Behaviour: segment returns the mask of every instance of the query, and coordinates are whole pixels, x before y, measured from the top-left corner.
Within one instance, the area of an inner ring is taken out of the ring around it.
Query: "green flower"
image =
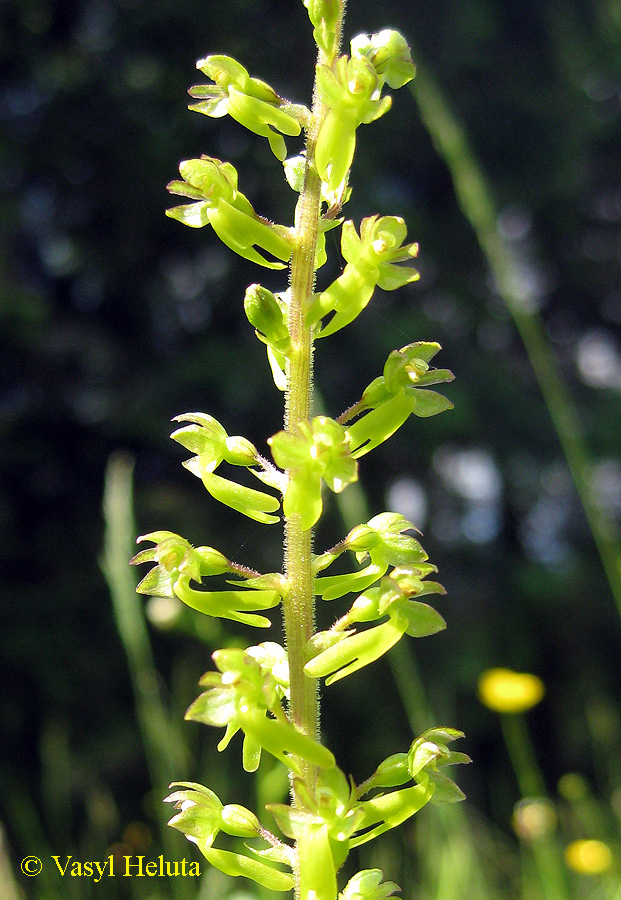
[[[317,88],[320,98],[329,110],[321,126],[315,150],[315,163],[320,177],[327,185],[329,191],[336,192],[347,177],[355,153],[356,129],[361,124],[367,124],[381,117],[392,106],[390,97],[380,98],[380,83],[373,65],[364,58],[351,58],[342,55],[336,62],[334,69],[324,66],[317,66]]]
[[[203,846],[207,847],[211,846],[222,826],[222,811],[224,807],[215,793],[202,785],[194,783],[175,783],[169,786],[183,789],[176,790],[164,799],[164,802],[172,802],[179,811],[169,820],[168,825],[180,831],[196,843],[201,842]]]
[[[465,737],[463,733],[453,728],[437,726],[426,731],[413,741],[407,756],[407,764],[409,773],[419,784],[423,785],[429,782],[434,785],[433,803],[437,805],[443,803],[454,803],[463,800],[465,796],[455,782],[442,771],[445,767],[460,764],[467,764],[471,762],[470,757],[463,753],[449,750],[447,745],[457,739]]]
[[[268,85],[258,79],[250,77],[246,69],[238,62],[230,57],[213,55],[197,61],[197,68],[210,78],[216,85],[195,85],[188,92],[193,98],[200,99],[199,103],[190,105],[190,109],[217,119],[227,114],[249,130],[268,139],[272,152],[282,162],[286,156],[286,147],[282,134],[297,136],[301,130],[300,123],[287,106],[286,102]]]
[[[137,592],[151,596],[168,598],[177,597],[188,606],[207,615],[228,619],[259,627],[268,627],[272,624],[266,617],[254,614],[252,610],[263,610],[275,607],[280,601],[280,594],[276,589],[260,590],[230,590],[208,591],[192,587],[191,582],[202,585],[202,578],[225,573],[239,573],[239,568],[230,562],[218,551],[210,547],[193,548],[185,539],[171,532],[159,531],[138,537],[137,542],[152,541],[156,546],[141,551],[132,558],[131,563],[136,565],[146,562],[157,562],[156,566],[151,569],[138,585]]]
[[[171,438],[196,455],[182,463],[192,474],[201,479],[207,491],[216,499],[250,518],[265,524],[273,524],[280,518],[272,514],[280,508],[280,502],[276,497],[229,480],[213,473],[223,460],[232,465],[247,467],[257,478],[273,486],[280,487],[278,481],[274,482],[264,471],[259,471],[253,467],[261,464],[258,452],[252,443],[241,436],[230,437],[220,423],[209,415],[200,413],[189,413],[175,417],[174,421],[188,423],[172,433]]]
[[[405,821],[419,810],[430,800],[434,803],[456,802],[464,798],[463,792],[438,768],[472,761],[466,754],[448,750],[447,744],[464,735],[457,730],[440,726],[429,729],[412,742],[409,752],[394,754],[383,761],[372,776],[358,788],[358,795],[362,796],[370,791],[403,784],[412,779],[417,782],[415,785],[387,793],[381,791],[371,799],[360,804],[363,814],[360,826],[361,835],[354,836],[350,843],[350,848],[360,846]],[[370,897],[382,897],[388,894],[370,892]],[[366,899],[364,892],[361,897]]]
[[[223,805],[215,793],[202,785],[194,783],[174,783],[171,787],[181,788],[165,798],[164,802],[173,802],[179,811],[167,824],[206,846],[210,846],[220,830],[232,836],[250,838],[260,836],[261,826],[256,816],[249,810],[236,804]]]
[[[315,592],[326,600],[333,600],[352,592],[365,590],[381,578],[387,571],[390,566],[416,564],[427,561],[428,557],[418,540],[405,533],[409,530],[415,530],[415,526],[401,515],[396,513],[386,512],[373,517],[368,523],[355,527],[338,547],[338,554],[328,551],[327,561],[319,557],[314,561],[317,572],[326,567],[342,552],[349,550],[355,552],[358,563],[368,557],[369,562],[364,568],[356,572],[332,576],[324,576],[315,579]]]
[[[396,644],[405,633],[416,638],[436,633],[446,627],[445,621],[437,611],[428,605],[412,598],[432,594],[444,594],[444,589],[439,583],[422,580],[436,568],[428,563],[421,562],[415,565],[395,568],[390,575],[383,578],[378,586],[369,588],[355,600],[349,612],[337,622],[330,632],[336,641],[331,642],[305,665],[304,670],[309,677],[327,677],[326,684],[331,684],[355,672],[378,659]],[[388,619],[378,625],[362,630],[356,630],[350,626],[384,619],[387,615]]]
[[[345,428],[326,416],[318,416],[309,421],[298,422],[289,431],[281,431],[268,440],[276,464],[288,471],[289,476],[284,495],[283,507],[286,517],[299,516],[301,530],[309,530],[318,520],[322,512],[321,481],[325,482],[332,491],[339,493],[349,484],[357,480],[357,465],[351,456],[349,441]]]
[[[347,430],[352,442],[353,455],[356,459],[369,452],[391,436],[407,419],[412,414],[422,417],[429,417],[454,407],[448,399],[435,391],[427,390],[428,386],[452,381],[455,376],[447,369],[435,369],[428,364],[441,348],[439,344],[432,342],[416,342],[391,352],[384,367],[384,373],[368,385],[359,401],[342,417],[349,421],[361,413],[366,413],[352,425],[348,425]]]
[[[227,874],[235,876],[242,875],[272,890],[289,891],[294,885],[292,876],[258,860],[252,859],[244,855],[216,849],[211,846],[219,831],[235,837],[250,838],[262,836],[263,830],[256,816],[249,810],[237,804],[223,805],[215,793],[202,785],[194,783],[173,783],[171,787],[180,788],[165,798],[165,802],[173,802],[179,812],[167,823],[186,835],[187,839],[196,844],[210,864]]]
[[[341,249],[347,264],[341,276],[319,295],[307,313],[307,323],[314,324],[334,310],[334,317],[317,333],[319,338],[333,334],[353,321],[367,305],[377,285],[384,290],[394,290],[419,278],[418,272],[410,267],[396,265],[417,256],[418,244],[403,245],[406,235],[406,227],[402,218],[391,216],[372,216],[362,220],[359,238],[352,221],[345,222],[342,230]]]
[[[247,198],[238,189],[238,173],[232,164],[204,155],[199,159],[192,159],[181,162],[178,169],[184,181],[172,181],[167,186],[168,192],[194,200],[191,204],[177,206],[166,211],[167,215],[191,227],[198,228],[211,224],[221,241],[240,256],[265,267],[275,269],[284,268],[291,255],[292,247],[289,228],[272,224],[257,215]],[[255,245],[283,262],[275,262],[267,259],[256,250]]]
[[[201,678],[200,685],[207,688],[188,709],[185,718],[218,727],[226,726],[225,735],[218,745],[218,750],[224,750],[238,730],[244,731],[243,765],[246,772],[258,769],[262,748],[279,759],[295,773],[300,774],[298,759],[303,759],[316,766],[329,768],[334,765],[334,757],[328,749],[301,732],[287,720],[281,705],[282,690],[267,666],[263,665],[248,652],[234,648],[214,652],[213,657],[219,672],[208,672]]]
[[[379,77],[394,89],[402,87],[414,78],[416,70],[411,58],[410,49],[404,37],[398,31],[387,29],[372,35],[361,34],[351,40],[351,47],[352,57],[368,59]]]
[[[401,889],[394,882],[383,882],[383,872],[379,869],[367,869],[359,872],[349,880],[343,891],[339,895],[339,900],[383,900]]]

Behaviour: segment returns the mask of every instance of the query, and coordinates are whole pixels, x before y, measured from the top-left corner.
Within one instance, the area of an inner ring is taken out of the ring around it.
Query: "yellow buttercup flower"
[[[479,680],[479,699],[488,708],[500,713],[518,713],[526,711],[540,702],[545,692],[544,684],[537,676],[526,673],[518,673],[502,667],[488,670],[482,674]]]
[[[607,871],[612,865],[613,859],[611,850],[606,843],[593,839],[572,841],[565,850],[565,859],[568,866],[577,873],[585,875],[599,875]]]

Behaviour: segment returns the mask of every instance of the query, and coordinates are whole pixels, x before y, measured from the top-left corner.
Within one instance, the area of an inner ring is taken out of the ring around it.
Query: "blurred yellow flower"
[[[503,668],[496,668],[485,671],[480,677],[478,688],[480,701],[491,710],[501,713],[515,713],[524,712],[539,703],[545,692],[544,684],[537,676],[525,673],[519,673]]]
[[[608,845],[598,840],[590,839],[588,840],[577,840],[568,845],[565,851],[565,858],[568,866],[577,873],[587,875],[598,875],[604,873],[611,867],[613,860],[612,853]]]

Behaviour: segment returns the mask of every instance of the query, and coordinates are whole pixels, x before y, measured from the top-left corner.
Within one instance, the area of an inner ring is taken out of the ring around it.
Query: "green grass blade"
[[[520,286],[520,278],[515,259],[497,228],[497,214],[491,188],[469,145],[464,130],[457,120],[437,84],[417,55],[417,76],[409,85],[425,125],[439,154],[449,170],[459,205],[472,226],[482,251],[495,278],[498,290],[511,315],[525,347],[557,434],[605,571],[618,611],[621,616],[621,541],[617,525],[595,498],[590,483],[592,464],[581,421],[567,385],[556,362],[539,313],[526,308]]]

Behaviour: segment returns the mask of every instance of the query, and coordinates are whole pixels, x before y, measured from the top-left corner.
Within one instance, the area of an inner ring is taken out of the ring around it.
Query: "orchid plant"
[[[209,156],[183,161],[168,190],[188,201],[167,211],[169,216],[195,229],[210,225],[223,243],[238,255],[264,268],[289,269],[289,286],[278,293],[253,283],[244,297],[245,314],[265,348],[276,387],[284,392],[284,428],[269,439],[270,460],[245,437],[229,435],[222,424],[204,412],[180,415],[172,438],[191,454],[184,464],[215,500],[268,527],[285,518],[283,571],[262,574],[234,561],[212,546],[195,547],[173,532],[157,531],[137,539],[152,545],[136,554],[132,563],[155,563],[140,583],[138,592],[157,597],[175,597],[199,612],[262,629],[272,624],[265,611],[283,608],[284,645],[270,641],[214,652],[215,669],[201,678],[202,691],[185,717],[225,730],[217,749],[224,750],[242,732],[242,768],[255,772],[265,752],[289,770],[290,804],[272,802],[257,815],[239,804],[223,804],[212,790],[196,783],[176,783],[168,799],[177,809],[170,823],[196,844],[210,864],[230,876],[243,876],[273,891],[293,891],[301,900],[380,900],[399,889],[376,868],[357,872],[339,892],[338,873],[350,851],[408,820],[428,802],[458,802],[464,795],[447,774],[447,766],[470,761],[466,755],[448,748],[461,733],[450,727],[432,728],[383,761],[360,785],[339,768],[334,753],[320,741],[318,679],[331,684],[354,674],[389,651],[403,636],[424,637],[446,628],[441,614],[421,598],[445,594],[411,523],[398,513],[384,512],[357,526],[329,550],[313,554],[313,530],[323,513],[325,487],[338,494],[358,479],[359,460],[390,437],[410,416],[429,417],[453,406],[432,387],[453,380],[452,372],[430,365],[441,346],[422,340],[393,351],[358,400],[337,418],[311,414],[313,344],[336,333],[363,313],[376,288],[395,290],[419,277],[412,265],[418,245],[406,242],[406,225],[400,217],[374,214],[357,225],[339,216],[351,193],[349,180],[359,128],[383,116],[392,104],[386,88],[398,89],[416,75],[406,40],[394,29],[352,39],[350,55],[340,55],[344,0],[305,0],[318,53],[312,109],[290,103],[229,56],[208,56],[196,64],[209,81],[191,88],[192,109],[215,119],[226,115],[267,141],[297,199],[293,226],[276,225],[257,213],[240,189],[238,174],[232,164]],[[318,289],[317,272],[326,261],[325,232],[340,227],[344,270],[334,281]],[[349,597],[351,605],[328,630],[315,631],[315,598],[328,602]],[[221,465],[246,469],[261,485],[252,488],[218,471]],[[305,150],[290,157],[284,140],[306,134]],[[246,842],[234,850],[215,847],[220,832]],[[348,554],[352,561],[345,574],[327,574],[332,563]]]

